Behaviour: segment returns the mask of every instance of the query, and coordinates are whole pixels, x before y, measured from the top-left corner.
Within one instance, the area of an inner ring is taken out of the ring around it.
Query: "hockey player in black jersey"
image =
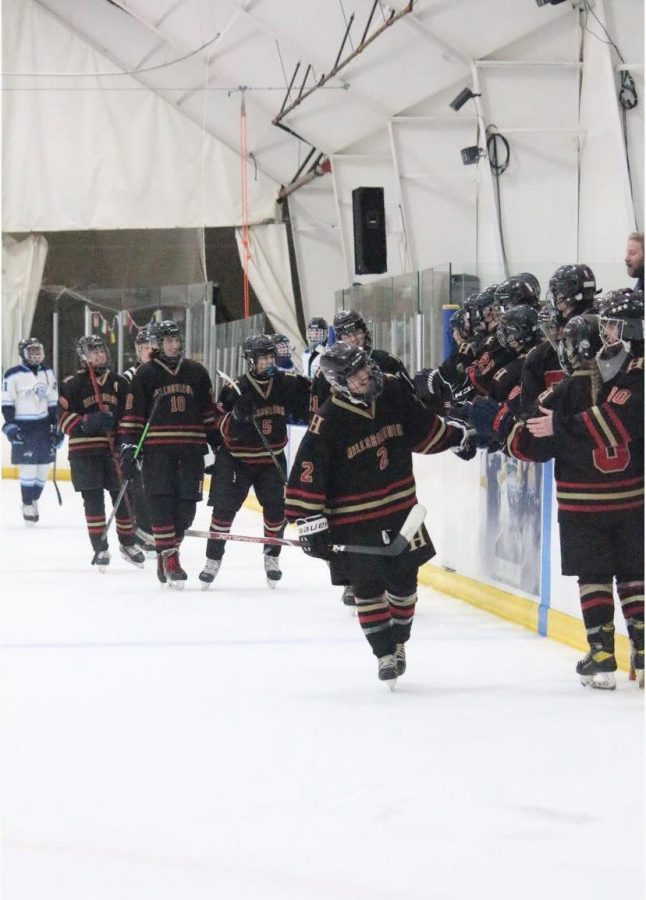
[[[151,335],[150,327],[146,326],[145,328],[139,329],[135,338],[135,348],[136,364],[131,366],[123,373],[123,377],[130,383],[139,366],[149,362],[152,356]]]
[[[287,419],[307,421],[310,382],[302,376],[279,370],[276,365],[275,345],[268,335],[253,335],[243,344],[243,354],[247,362],[248,373],[222,389],[218,398],[216,414],[222,442],[217,448],[208,502],[213,508],[210,533],[228,533],[235,517],[252,486],[263,511],[264,533],[266,537],[282,537],[286,523],[284,509],[284,487],[286,476],[286,463],[283,450],[287,443]],[[205,566],[199,577],[206,589],[216,576],[220,568],[226,545],[224,540],[208,539]],[[282,574],[279,565],[280,546],[268,544],[264,546],[264,566],[269,587],[275,587]]]
[[[142,447],[144,483],[151,515],[155,547],[157,552],[157,574],[160,582],[172,588],[182,589],[187,576],[180,563],[179,549],[185,533],[193,521],[197,502],[202,499],[204,456],[208,451],[207,440],[214,428],[214,406],[211,380],[204,366],[183,356],[180,330],[173,320],[163,320],[151,331],[152,360],[138,368],[131,382],[124,416],[120,424],[121,460],[124,475],[130,479],[137,474],[139,458],[135,456],[137,445],[147,424],[148,428]]]
[[[356,597],[360,625],[378,661],[378,677],[392,683],[406,668],[405,645],[409,638],[415,608],[418,567],[434,555],[434,549],[426,528],[422,526],[401,556],[371,556],[367,566],[365,556],[354,553],[331,554],[332,543],[347,543],[384,546],[384,534],[396,535],[417,499],[412,464],[412,452],[431,454],[462,444],[464,430],[429,413],[399,378],[383,373],[362,348],[338,342],[321,356],[321,370],[332,387],[332,395],[313,417],[301,443],[288,481],[286,511],[289,521],[306,520],[298,535],[305,553],[329,560],[332,584],[350,584]]]
[[[114,451],[114,434],[125,409],[127,390],[127,383],[124,378],[110,370],[110,354],[103,338],[95,334],[79,338],[77,349],[82,368],[76,374],[65,379],[60,387],[58,406],[59,427],[68,437],[69,458],[73,487],[82,496],[90,541],[95,552],[95,561],[100,570],[105,570],[110,561],[107,538],[101,537],[106,525],[104,490],[109,492],[114,503],[120,488],[120,475]],[[136,545],[132,521],[127,509],[121,508],[115,517],[121,555],[135,566],[143,568],[144,556]]]
[[[507,438],[507,451],[519,459],[542,461],[554,457],[562,567],[563,575],[577,575],[584,624],[590,651],[576,666],[583,685],[614,690],[615,680],[613,579],[634,650],[634,663],[639,683],[643,687],[644,483],[643,460],[643,358],[633,356],[626,341],[601,318],[603,347],[595,315],[573,316],[565,325],[559,352],[563,365],[571,376],[551,388],[541,397],[540,416],[516,424]],[[626,310],[610,307],[613,320],[625,319],[622,328],[637,340],[643,339],[643,319],[628,315]]]
[[[474,338],[469,321],[468,308],[462,307],[453,313],[449,321],[449,330],[455,344],[455,348],[437,369],[426,368],[416,373],[414,379],[416,394],[428,409],[436,414],[441,415],[451,406],[468,398],[472,393],[472,386],[467,374],[467,369],[474,361],[476,357]]]

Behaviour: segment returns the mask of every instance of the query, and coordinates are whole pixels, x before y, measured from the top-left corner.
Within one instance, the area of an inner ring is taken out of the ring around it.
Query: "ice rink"
[[[573,668],[580,654],[464,604],[421,589],[405,675],[392,693],[376,678],[376,663],[357,623],[340,604],[340,589],[329,586],[326,565],[288,547],[282,554],[284,577],[274,592],[266,587],[260,546],[229,542],[220,575],[207,593],[196,579],[204,558],[204,541],[186,538],[181,557],[190,579],[183,593],[160,587],[152,560],[140,572],[121,559],[112,536],[113,563],[105,576],[93,569],[80,498],[63,482],[61,509],[50,484],[43,494],[40,524],[28,529],[21,520],[18,482],[2,482],[3,900],[468,900],[472,898],[635,900],[643,897],[643,693],[620,672],[616,693],[582,689]],[[261,534],[260,515],[243,509],[234,526],[236,533]],[[209,511],[200,503],[195,527],[208,527]]]

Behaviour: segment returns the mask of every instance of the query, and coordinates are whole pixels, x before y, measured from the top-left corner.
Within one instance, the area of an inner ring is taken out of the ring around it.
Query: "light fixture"
[[[468,100],[481,96],[481,94],[472,92],[471,88],[464,88],[454,99],[449,105],[454,111],[458,112]]]
[[[565,2],[565,0],[535,0],[538,7],[549,5],[557,5],[561,3]]]
[[[472,145],[461,149],[462,165],[471,165],[475,164],[479,161],[480,157],[484,155],[480,147],[476,145]]]

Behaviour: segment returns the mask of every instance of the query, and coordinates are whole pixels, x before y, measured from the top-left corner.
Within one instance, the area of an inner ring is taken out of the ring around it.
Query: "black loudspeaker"
[[[379,274],[387,271],[387,258],[384,201],[384,189],[376,187],[360,187],[352,190],[354,242],[355,266],[355,273],[359,275],[366,274]]]

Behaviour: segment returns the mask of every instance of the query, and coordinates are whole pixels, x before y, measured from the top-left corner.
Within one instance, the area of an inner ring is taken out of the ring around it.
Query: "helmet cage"
[[[77,343],[77,351],[81,364],[84,369],[89,369],[88,353],[92,351],[102,351],[105,355],[105,363],[92,364],[93,370],[98,374],[102,374],[110,368],[111,362],[110,352],[103,337],[99,335],[93,334],[81,337]]]
[[[559,342],[557,351],[560,365],[567,374],[571,374],[582,367],[593,359],[601,348],[601,340],[599,336],[597,317],[592,315],[572,317],[566,325],[563,331],[563,336]]]
[[[251,335],[243,344],[243,355],[247,363],[248,371],[256,377],[267,378],[271,377],[276,371],[276,365],[277,349],[273,338],[267,335],[259,335]],[[263,366],[259,369],[259,363],[260,357],[273,357],[273,363],[267,363],[266,359]]]
[[[20,357],[25,365],[29,367],[36,367],[42,363],[45,357],[44,348],[41,342],[36,338],[32,337],[20,341],[18,347]]]

